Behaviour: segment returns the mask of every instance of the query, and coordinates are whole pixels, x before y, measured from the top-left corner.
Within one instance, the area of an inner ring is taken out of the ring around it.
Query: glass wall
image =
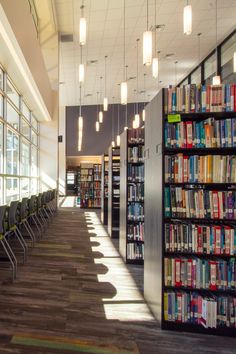
[[[189,82],[195,84],[201,83],[201,77],[204,77],[204,83],[207,85],[212,83],[212,79],[216,74],[218,66],[218,73],[221,77],[222,83],[227,83],[231,84],[236,82],[236,73],[234,73],[233,62],[234,53],[236,52],[236,29],[217,47],[218,56],[215,49],[207,58],[185,78],[179,83],[180,87],[187,84]]]
[[[39,148],[38,144],[39,140],[39,125],[36,118],[32,113],[26,102],[25,102],[12,81],[4,70],[0,67],[0,205],[4,204],[8,204],[12,201],[38,193],[39,189],[39,168],[38,164],[39,158]]]

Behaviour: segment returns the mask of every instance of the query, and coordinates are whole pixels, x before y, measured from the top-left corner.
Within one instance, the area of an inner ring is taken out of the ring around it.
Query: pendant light
[[[113,105],[112,103],[112,141],[111,143],[112,147],[115,147],[115,143],[114,136],[115,135],[114,132],[114,95],[112,98]]]
[[[123,36],[124,34],[123,43],[124,46],[123,51],[123,64],[124,68],[123,69],[123,73],[124,77],[123,78],[123,82],[121,82],[120,90],[121,96],[121,103],[122,105],[126,105],[127,103],[128,91],[127,82],[127,78],[125,74],[125,0],[124,1],[124,27]]]
[[[136,129],[136,122],[135,118],[136,110],[136,105],[134,102],[134,118],[132,124],[133,129]],[[136,91],[135,89],[134,92],[134,96],[136,92]],[[134,100],[135,102],[135,99]]]
[[[139,88],[138,84],[139,84],[138,80],[139,78],[138,61],[138,48],[139,50],[138,46],[140,38],[139,40],[139,37],[136,41],[137,43],[136,60],[136,85],[137,83],[136,91],[136,111],[135,116],[136,128],[138,128],[140,124],[140,118],[138,108],[138,93]]]
[[[188,0],[187,1],[187,3],[185,7],[184,6],[183,19],[183,30],[185,35],[190,35],[192,32],[192,6],[190,5],[189,4]]]
[[[97,92],[97,102],[96,117],[96,125],[95,123],[96,132],[99,132],[100,128],[99,120],[98,117],[99,119],[98,114],[98,98],[99,92]]]
[[[124,131],[127,130],[128,130],[128,104],[126,104],[125,107],[125,122]],[[126,78],[127,76],[127,71],[128,65],[126,65]]]
[[[85,45],[86,43],[86,34],[87,30],[86,26],[87,28],[86,20],[84,16],[84,7],[83,2],[82,0],[82,4],[80,8],[81,10],[80,24],[79,29],[80,33],[79,31],[79,37],[80,45]]]
[[[101,123],[102,125],[103,121],[103,117],[102,104],[100,105],[99,118],[99,123]],[[100,103],[102,100],[102,77],[100,77]]]
[[[158,60],[157,52],[156,48],[157,34],[157,30],[156,26],[157,28],[156,17],[156,0],[155,1],[155,29],[154,46],[154,50],[155,56],[152,60],[152,76],[156,79],[158,76],[159,65]]]
[[[217,21],[218,11],[217,0],[215,1],[216,13],[215,11],[216,16],[215,20],[216,30],[216,46],[215,50],[216,56],[216,75],[213,77],[212,82],[213,85],[220,85],[221,83],[221,79],[219,74],[218,76],[217,60],[217,35],[218,19]]]
[[[147,1],[147,29],[143,34],[143,65],[150,66],[152,63],[152,33],[149,29],[148,20],[148,0]]]
[[[83,126],[82,108],[81,105],[81,92],[82,88],[80,84],[80,101],[79,110],[78,127],[78,151],[81,151],[82,145]]]
[[[146,114],[145,108],[146,94],[146,73],[144,73],[144,101],[142,113],[142,118],[143,122],[145,122]]]
[[[84,81],[85,73],[84,64],[82,62],[82,45],[80,45],[80,61],[81,61],[79,65],[79,83],[83,83]]]
[[[103,109],[104,111],[108,111],[108,100],[106,90],[106,66],[107,56],[105,56],[105,66],[104,81],[104,94],[103,105]]]
[[[118,121],[117,130],[116,145],[119,146],[120,146],[120,130],[119,132],[120,128],[120,107],[118,102],[117,109],[117,123]]]

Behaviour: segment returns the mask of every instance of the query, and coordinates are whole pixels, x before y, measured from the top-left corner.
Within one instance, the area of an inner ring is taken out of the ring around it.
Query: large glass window
[[[30,147],[28,143],[23,140],[22,139],[21,152],[21,175],[25,176],[29,176],[30,158]]]
[[[17,175],[19,172],[19,139],[18,135],[17,135],[9,129],[7,129],[7,135],[6,154],[6,173],[9,174]]]
[[[0,177],[0,205],[3,205],[4,204],[3,195],[3,179],[4,178]]]
[[[20,199],[19,198],[19,178],[6,177],[6,203],[8,204],[12,201]]]
[[[31,133],[31,140],[33,144],[38,145],[38,137],[36,133],[32,130]]]
[[[21,178],[21,189],[20,187],[21,194],[21,198],[27,197],[29,196],[30,182],[29,178]]]
[[[36,177],[38,176],[38,151],[36,147],[32,146],[31,151],[31,176]]]
[[[20,102],[20,97],[17,91],[8,78],[7,79],[7,83],[6,92],[8,97],[15,105],[19,110]]]
[[[19,114],[17,112],[9,102],[7,102],[7,120],[14,128],[18,130],[19,128]]]
[[[0,93],[0,116],[3,117],[3,105],[4,99],[3,101],[3,97]]]
[[[191,84],[195,84],[197,85],[201,84],[201,67],[198,67],[191,75]]]
[[[31,195],[37,194],[38,192],[38,179],[34,178],[32,178],[31,181],[31,188],[30,186]]]
[[[216,60],[216,54],[214,51],[214,54],[209,57],[204,63],[204,79],[206,84],[212,84],[212,79],[216,74],[216,65],[217,67]]]
[[[234,34],[234,35],[230,37],[228,41],[224,43],[221,47],[221,56],[222,76],[222,82],[225,83],[235,83],[236,81],[236,73],[234,73],[233,66],[233,60],[234,52],[236,52],[236,34]]]
[[[2,69],[0,67],[0,89],[3,90],[4,88],[4,74]]]
[[[0,123],[0,173],[3,173],[3,125],[4,124]]]
[[[37,133],[38,131],[38,123],[36,119],[32,113],[31,118],[31,124],[33,128],[34,128]]]
[[[30,126],[25,119],[22,118],[21,121],[21,132],[26,138],[30,140]]]
[[[28,107],[24,102],[23,100],[22,105],[22,113],[27,120],[30,121],[30,111]]]

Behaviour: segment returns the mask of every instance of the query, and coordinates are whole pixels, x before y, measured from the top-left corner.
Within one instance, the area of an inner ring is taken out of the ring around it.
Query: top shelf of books
[[[164,88],[164,114],[173,114],[180,113],[182,118],[184,114],[196,114],[199,118],[199,113],[204,114],[204,117],[206,117],[210,114],[215,113],[220,115],[223,112],[230,113],[235,115],[236,107],[236,84],[204,85],[189,84],[182,87],[174,87]]]

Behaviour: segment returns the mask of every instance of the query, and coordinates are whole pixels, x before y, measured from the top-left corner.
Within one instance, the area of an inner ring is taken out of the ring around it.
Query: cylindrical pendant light
[[[216,46],[215,50],[216,56],[215,60],[216,62],[216,75],[213,77],[212,82],[213,85],[220,85],[221,83],[221,79],[220,75],[218,75],[217,57],[217,39],[218,35],[217,37],[218,32],[217,34],[218,26],[218,11],[217,0],[215,2],[215,23],[216,29],[215,27],[216,39]]]
[[[82,1],[82,4],[80,8],[81,10],[80,24],[79,29],[80,33],[79,31],[79,37],[80,45],[85,45],[86,43],[86,37],[87,27],[86,20],[84,16],[84,6]]]
[[[143,34],[143,65],[150,66],[152,63],[152,32],[149,30],[148,25],[148,0],[147,1],[147,29]]]
[[[117,123],[118,121],[117,129],[116,144],[118,146],[120,146],[120,109],[119,104],[118,102],[117,109],[117,115],[118,113],[117,118]]]
[[[102,125],[103,121],[103,117],[102,104],[100,105],[99,118],[99,123],[101,123]],[[100,103],[102,100],[102,77],[100,77]]]
[[[139,90],[139,72],[138,67],[139,69],[138,63],[139,51],[138,53],[139,45],[139,37],[136,41],[137,43],[136,60],[136,85],[137,83],[136,90],[136,107],[135,116],[134,121],[135,119],[135,124],[136,128],[138,128],[140,124],[140,118],[138,108],[138,104],[139,96],[138,98]]]
[[[136,127],[137,129],[140,125],[140,116],[137,112],[135,115],[135,121]]]
[[[152,74],[155,79],[158,78],[158,74],[159,66],[158,57],[156,57],[152,59]]]
[[[96,115],[96,125],[95,123],[96,132],[99,132],[100,128],[99,120],[98,107],[98,98],[99,92],[97,92],[97,100]]]
[[[187,0],[187,4],[184,8],[183,15],[183,30],[185,35],[190,35],[192,32],[192,6],[188,4],[188,2]]]
[[[80,84],[84,82],[85,74],[85,70],[83,62],[82,49],[82,45],[80,45],[80,57],[79,72],[79,82]]]
[[[115,98],[113,95],[112,100],[112,141],[111,143],[112,147],[115,147],[115,143],[114,136],[115,136],[114,129],[114,98]]]
[[[83,126],[82,108],[81,105],[81,92],[82,88],[80,84],[80,99],[79,110],[78,127],[78,151],[81,151],[82,145]]]
[[[125,0],[124,1],[124,15],[123,13],[124,19],[124,23],[123,40],[123,46],[124,44],[123,53],[123,66],[124,64],[123,73],[124,77],[123,78],[123,83],[122,81],[120,86],[121,104],[123,105],[127,105],[128,95],[127,78],[125,72],[125,66],[126,68],[125,61]]]
[[[106,70],[107,72],[106,67],[107,56],[105,56],[105,66],[104,81],[104,93],[103,106],[103,110],[106,111],[108,110],[108,100],[107,95],[106,80],[106,73],[107,75]]]

